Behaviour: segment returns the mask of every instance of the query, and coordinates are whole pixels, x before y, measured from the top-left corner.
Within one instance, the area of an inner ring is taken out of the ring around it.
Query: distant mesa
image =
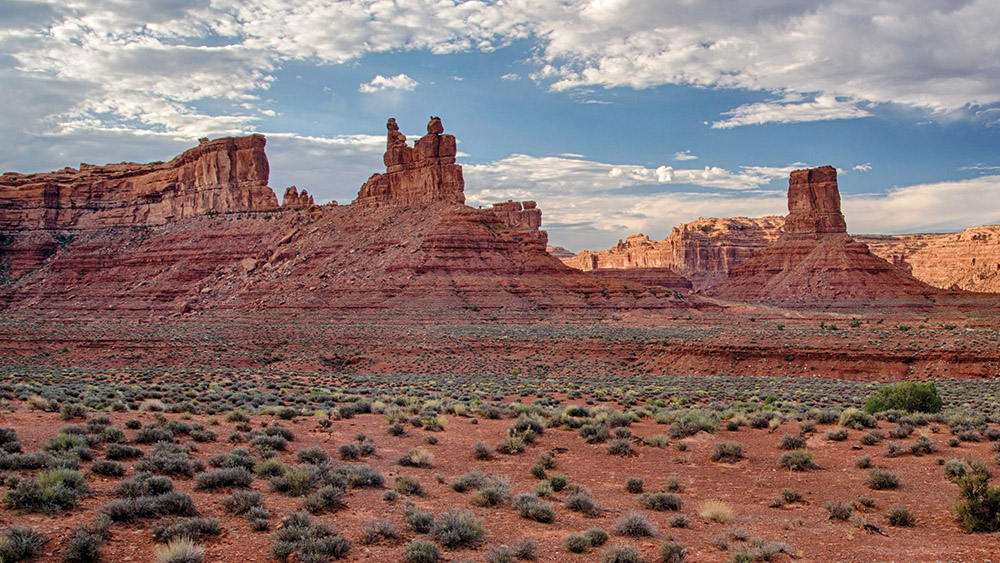
[[[50,173],[28,174],[8,173],[0,176],[0,229],[15,230],[42,229],[79,229],[118,226],[156,225],[187,218],[216,213],[271,210],[278,207],[277,198],[268,186],[269,166],[264,150],[266,142],[263,135],[251,135],[247,137],[223,138],[212,141],[201,139],[199,145],[166,162],[146,164],[126,163],[97,166],[82,164],[79,170],[68,168]]]
[[[846,224],[840,209],[840,201],[835,168],[827,166],[819,168],[792,172],[789,180],[788,203],[789,214],[785,221],[785,231],[777,241],[730,271],[727,279],[704,293],[708,295],[734,301],[768,303],[791,307],[816,306],[854,307],[865,304],[924,304],[943,292],[916,279],[903,270],[872,254],[866,245],[855,240],[847,234]]]

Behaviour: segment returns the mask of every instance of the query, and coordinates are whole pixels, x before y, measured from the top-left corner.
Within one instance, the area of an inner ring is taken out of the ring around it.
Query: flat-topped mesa
[[[282,209],[308,209],[314,207],[314,201],[312,196],[305,190],[299,193],[296,186],[291,186],[286,189],[283,196],[282,205]]]
[[[213,213],[271,210],[277,208],[277,198],[268,186],[269,166],[264,150],[266,142],[264,136],[257,134],[246,137],[199,140],[200,144],[169,161],[146,164],[124,163],[101,166],[82,164],[79,170],[68,168],[54,172],[26,175],[8,172],[0,177],[0,229],[14,230],[91,228],[163,224],[175,220]]]
[[[355,204],[370,206],[395,205],[425,205],[435,203],[450,203],[465,204],[464,183],[461,166],[454,163],[457,152],[455,136],[443,134],[444,129],[439,117],[432,117],[427,126],[427,134],[416,142],[413,148],[409,147],[394,118],[390,118],[387,123],[387,149],[384,155],[386,174],[373,174],[360,189]]]
[[[789,177],[788,208],[789,212],[784,225],[784,232],[789,235],[835,233],[847,233],[846,223],[841,211],[841,204],[837,181],[837,173],[835,168],[830,165],[817,168],[793,171]]]

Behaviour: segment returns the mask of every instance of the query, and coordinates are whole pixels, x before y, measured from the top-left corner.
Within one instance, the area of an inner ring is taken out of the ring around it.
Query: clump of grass
[[[454,509],[450,509],[435,519],[430,533],[440,544],[447,548],[464,547],[472,547],[484,541],[487,531],[483,526],[481,520],[477,519],[472,512]]]
[[[430,451],[420,448],[415,448],[410,450],[406,455],[399,458],[397,462],[399,465],[412,467],[425,468],[433,466],[434,456]]]
[[[706,500],[701,503],[699,509],[699,515],[704,518],[723,524],[729,522],[732,518],[734,514],[732,506],[725,502],[720,500]]]
[[[407,475],[400,475],[395,478],[394,490],[402,494],[417,496],[423,496],[425,492],[421,484],[417,478],[411,475]]]
[[[0,561],[14,563],[30,559],[38,555],[42,548],[49,540],[48,536],[29,527],[21,526],[16,526],[5,529],[0,537]]]
[[[662,543],[659,553],[660,559],[663,563],[682,563],[686,560],[687,548],[683,543],[672,541]]]
[[[567,496],[564,502],[564,506],[569,510],[581,513],[590,516],[597,514],[599,510],[596,504],[591,497],[586,491],[577,491]]]
[[[432,542],[421,540],[415,540],[406,545],[404,552],[406,563],[438,563],[440,556],[440,550],[437,545]]]
[[[513,502],[513,506],[518,512],[524,518],[542,523],[550,523],[554,521],[556,516],[554,508],[549,504],[544,502],[537,496],[530,494],[521,494],[516,497]]]
[[[397,543],[401,541],[401,535],[395,523],[389,520],[382,520],[380,521],[370,520],[363,526],[359,542],[364,545],[369,545],[381,542],[393,543]]]
[[[891,526],[904,527],[911,527],[915,525],[915,517],[910,509],[904,505],[896,505],[889,509],[889,510],[886,514],[886,518]]]
[[[720,442],[715,444],[711,458],[714,461],[719,461],[733,463],[743,459],[743,448],[741,443],[737,442]]]
[[[195,544],[191,538],[177,538],[164,546],[156,548],[155,555],[157,563],[201,563],[204,559],[205,552],[203,548]]]
[[[249,487],[253,480],[253,474],[245,468],[241,467],[231,467],[229,468],[217,469],[198,474],[195,478],[193,486],[194,490],[205,491],[212,491],[231,487],[244,488]]]
[[[848,505],[838,501],[829,501],[824,504],[824,508],[828,511],[830,519],[841,520],[847,521],[853,512],[853,509]]]
[[[601,563],[645,563],[645,559],[643,559],[639,551],[635,547],[627,545],[616,545],[608,548],[602,556]]]
[[[294,554],[298,553],[297,559],[301,561],[325,561],[331,558],[338,559],[345,557],[351,548],[351,541],[344,536],[336,533],[325,522],[313,522],[307,513],[301,512],[290,512],[285,515],[278,530],[274,534],[271,551],[272,556],[285,562]]]
[[[805,449],[797,449],[785,453],[780,456],[779,461],[779,466],[795,471],[803,471],[820,468],[814,461],[814,455],[809,451]]]
[[[563,547],[568,551],[572,553],[584,553],[592,547],[591,541],[586,537],[584,535],[572,534],[563,539]]]
[[[786,450],[804,449],[806,445],[806,439],[804,436],[796,434],[784,434],[779,443],[779,449]]]
[[[213,518],[189,517],[176,519],[169,521],[161,521],[154,524],[152,528],[153,540],[159,543],[168,543],[181,538],[198,539],[203,536],[214,536],[220,533],[219,521]]]
[[[873,490],[897,489],[899,485],[899,477],[893,473],[876,468],[872,468],[869,473],[869,477],[866,481],[866,485]]]
[[[642,493],[643,489],[644,483],[642,479],[637,477],[628,477],[624,483],[624,487],[626,492],[634,494]]]

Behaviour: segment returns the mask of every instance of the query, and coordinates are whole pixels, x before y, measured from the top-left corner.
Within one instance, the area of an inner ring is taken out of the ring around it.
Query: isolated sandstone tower
[[[846,223],[841,212],[836,170],[831,165],[818,168],[793,171],[789,179],[788,202],[789,213],[785,220],[784,232],[775,243],[731,270],[728,279],[706,291],[707,295],[735,301],[771,303],[786,306],[856,307],[866,303],[877,306],[925,306],[940,291],[914,278],[903,270],[873,255],[866,245],[855,240],[847,234]]]

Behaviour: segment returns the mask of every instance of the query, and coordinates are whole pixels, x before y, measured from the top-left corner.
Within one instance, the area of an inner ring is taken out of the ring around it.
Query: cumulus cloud
[[[740,126],[773,123],[786,123],[807,122],[868,117],[872,114],[858,106],[856,102],[842,101],[831,95],[821,95],[810,101],[778,101],[746,104],[723,113],[729,118],[712,123],[712,127],[718,129],[727,129]]]
[[[866,172],[871,171],[873,167],[870,162],[856,165],[852,167],[852,170],[857,171]]]
[[[686,150],[677,152],[673,156],[674,160],[681,161],[696,160],[698,156],[691,154],[691,150]]]
[[[387,77],[380,75],[376,75],[369,83],[362,83],[359,87],[359,91],[363,93],[373,93],[391,89],[395,90],[410,91],[414,90],[419,84],[419,82],[402,73],[395,76]]]
[[[1000,223],[1000,175],[987,175],[971,179],[923,184],[895,188],[884,194],[856,195],[843,198],[843,208],[851,232],[870,233],[952,232],[972,226]]]

